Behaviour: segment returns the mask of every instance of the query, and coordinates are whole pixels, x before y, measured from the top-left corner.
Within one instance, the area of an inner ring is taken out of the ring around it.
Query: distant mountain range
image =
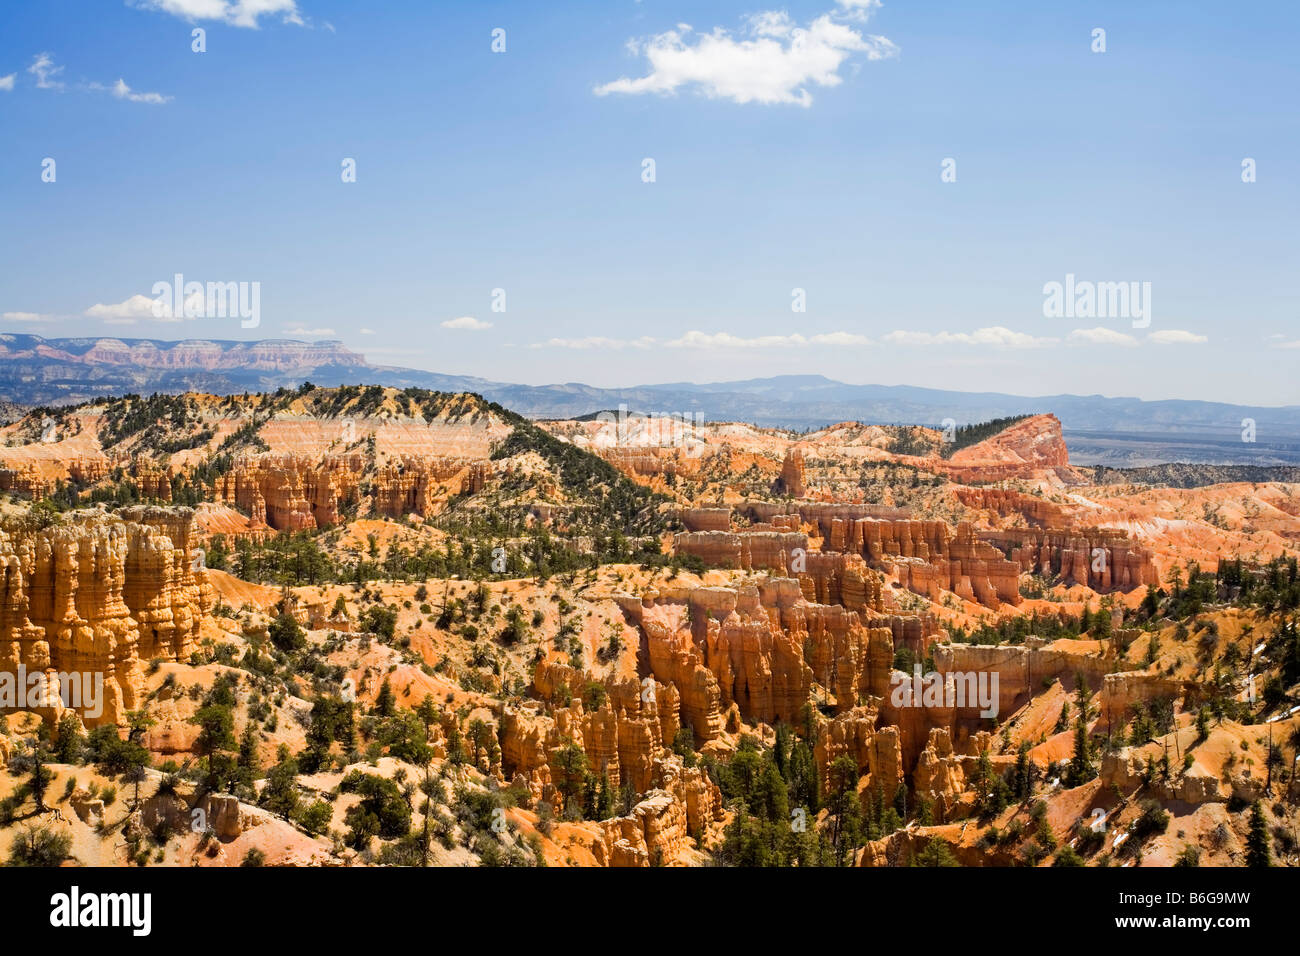
[[[0,333],[0,401],[25,405],[63,405],[105,395],[196,390],[224,394],[292,388],[307,379],[319,385],[366,384],[473,392],[533,418],[572,418],[625,405],[633,412],[697,414],[709,421],[738,421],[796,429],[812,429],[847,419],[880,424],[964,424],[1007,416],[1051,412],[1061,420],[1074,463],[1141,467],[1174,461],[1261,465],[1300,464],[1300,406],[1260,407],[1191,400],[1144,401],[1135,398],[1065,395],[1028,397],[992,392],[973,393],[907,386],[850,385],[812,374],[704,384],[680,382],[608,390],[577,383],[530,386],[374,364],[337,341],[305,342],[290,340],[235,341],[96,338],[56,338]],[[1247,418],[1253,422],[1255,441],[1243,441]]]

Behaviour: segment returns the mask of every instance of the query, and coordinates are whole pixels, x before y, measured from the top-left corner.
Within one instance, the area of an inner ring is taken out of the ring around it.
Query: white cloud
[[[1201,344],[1209,341],[1207,336],[1198,334],[1183,330],[1161,330],[1148,335],[1146,340],[1159,344]]]
[[[306,338],[330,338],[336,335],[335,329],[329,328],[318,328],[310,329],[299,326],[296,327],[283,329],[282,334],[290,336]]]
[[[670,348],[738,348],[742,349],[820,346],[862,346],[872,344],[870,338],[853,333],[843,332],[821,333],[806,337],[797,333],[786,335],[771,335],[746,338],[724,332],[708,333],[692,330],[679,338],[665,343]]]
[[[0,318],[6,321],[29,323],[34,323],[47,322],[54,319],[53,315],[21,311],[4,312]]]
[[[591,349],[599,349],[648,348],[657,341],[649,336],[631,340],[616,339],[598,336],[591,336],[577,339],[554,338],[527,346],[534,349],[543,348],[560,348],[584,350]]]
[[[12,91],[15,85],[16,73],[12,73],[6,76],[0,77],[0,91]]]
[[[138,102],[159,105],[170,101],[173,97],[153,92],[134,92],[120,77],[114,86],[109,89],[115,97],[133,102]]]
[[[141,294],[133,295],[122,302],[114,304],[97,303],[83,313],[88,317],[101,319],[110,324],[132,324],[141,319],[165,322],[179,322],[184,318],[194,319],[202,315],[206,306],[205,295],[200,292],[195,292],[186,297],[182,305],[183,316],[173,316],[171,297],[164,297],[158,300],[158,308],[155,313],[155,299]]]
[[[202,20],[220,20],[234,26],[257,29],[260,17],[280,15],[283,22],[299,25],[304,25],[294,0],[135,0],[135,5],[173,15],[192,22]]]
[[[97,303],[86,310],[85,315],[92,318],[99,318],[110,324],[130,324],[140,319],[154,319],[154,299],[137,293],[120,303],[112,304]],[[168,314],[164,319],[171,319]],[[168,304],[167,312],[171,312]]]
[[[359,334],[366,335],[372,335],[376,334],[374,329],[363,327],[359,329]]]
[[[624,77],[595,87],[596,95],[657,93],[671,95],[683,88],[694,88],[707,97],[746,103],[812,105],[808,85],[831,87],[841,84],[840,68],[853,54],[864,54],[869,61],[897,55],[898,48],[884,36],[866,35],[826,14],[814,19],[807,28],[799,28],[784,11],[768,11],[749,16],[741,39],[720,26],[709,33],[697,33],[687,24],[629,44],[630,51],[647,59],[650,73],[640,78]],[[843,5],[852,8],[853,19],[864,19],[870,4],[854,3]]]
[[[1135,347],[1140,343],[1134,336],[1104,327],[1096,327],[1089,329],[1074,329],[1067,337],[1067,343],[1075,345],[1113,345],[1127,347]]]
[[[42,52],[36,56],[27,71],[35,76],[37,87],[43,89],[62,89],[64,84],[54,78],[63,72],[64,67],[56,65],[48,53]]]
[[[470,316],[465,316],[444,321],[440,324],[443,328],[465,330],[473,330],[477,331],[489,329],[493,327],[493,323],[482,321]]]
[[[1293,340],[1280,343],[1274,347],[1285,349],[1300,349],[1300,340]]]
[[[914,346],[944,346],[951,345],[984,346],[1012,349],[1024,349],[1043,348],[1057,344],[1059,340],[1055,338],[1034,336],[998,326],[981,328],[969,333],[941,331],[936,333],[900,330],[893,331],[883,337],[885,342],[895,345]]]

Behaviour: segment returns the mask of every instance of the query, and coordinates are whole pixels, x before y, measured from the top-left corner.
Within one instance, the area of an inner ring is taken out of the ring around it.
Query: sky
[[[651,0],[405,2],[398,0],[29,0],[0,7],[0,331],[123,338],[340,340],[374,362],[530,384],[580,382],[605,387],[817,373],[846,382],[1004,392],[1210,399],[1241,404],[1299,404],[1300,109],[1300,4],[1285,2],[1078,2],[813,0],[806,2]],[[257,326],[233,316],[155,308],[157,282],[257,283]]]

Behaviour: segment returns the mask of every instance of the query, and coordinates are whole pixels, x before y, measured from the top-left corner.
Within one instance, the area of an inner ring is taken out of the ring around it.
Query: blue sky
[[[344,2],[340,0],[44,0],[0,7],[0,329],[41,334],[165,338],[338,338],[376,362],[537,384],[575,380],[605,386],[817,372],[846,381],[1042,394],[1058,392],[1299,404],[1300,304],[1296,289],[1300,163],[1300,9],[1289,3],[963,2],[601,0],[597,2]],[[189,280],[261,283],[260,326],[218,316],[159,320],[141,303],[177,272]],[[1046,317],[1044,284],[1077,281],[1150,283],[1150,326],[1136,328],[1129,317]],[[206,30],[206,53],[191,51],[193,28]],[[941,181],[943,160],[955,159],[956,182]],[[55,159],[56,181],[42,182],[43,159]],[[1255,160],[1256,182],[1242,182],[1243,159]],[[341,181],[346,158],[356,160],[356,182]],[[505,311],[493,311],[493,289],[505,289]],[[1095,28],[1105,29],[1105,52],[1093,52]],[[505,30],[505,52],[491,50],[496,28]],[[806,311],[793,312],[794,290],[803,289]],[[643,182],[644,159],[654,159],[654,182]]]

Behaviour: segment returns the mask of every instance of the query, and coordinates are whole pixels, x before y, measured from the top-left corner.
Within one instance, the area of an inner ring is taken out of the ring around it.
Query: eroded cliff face
[[[442,457],[405,457],[390,460],[377,470],[373,490],[373,507],[376,513],[395,518],[400,518],[413,513],[425,516],[434,514],[438,506],[449,498],[464,493],[476,493],[484,488],[492,473],[490,463],[478,460]]]
[[[237,461],[231,471],[216,480],[214,496],[218,502],[231,504],[252,514],[254,526],[264,525],[278,531],[310,530],[339,524],[343,509],[358,503],[367,473],[367,460],[360,454],[350,453],[317,457],[298,455],[245,456]],[[482,490],[491,476],[491,465],[485,460],[430,456],[397,456],[376,467],[369,483],[374,513],[395,518],[414,513],[426,516],[433,514],[438,505],[454,495]]]
[[[31,462],[24,462],[11,467],[0,468],[0,491],[13,493],[36,501],[46,497],[53,488],[53,481],[49,479]]]
[[[960,482],[981,483],[1020,478],[1050,478],[1075,483],[1082,480],[1082,470],[1069,466],[1068,452],[1059,421],[1053,414],[1031,416],[1013,424],[987,439],[957,451],[949,458],[899,456],[902,460]]]
[[[1098,592],[1129,591],[1142,586],[1159,584],[1159,577],[1152,551],[1134,544],[1123,532],[1094,528],[1075,531],[1035,529],[1006,529],[979,533],[979,539],[991,544],[1017,564],[1020,570],[1071,584],[1085,585]]]
[[[783,492],[793,498],[803,498],[807,493],[805,457],[802,449],[795,447],[788,452],[783,460],[780,477],[780,487]]]
[[[696,555],[713,566],[809,575],[816,583],[810,599],[851,604],[857,599],[851,594],[845,599],[845,588],[855,590],[859,587],[844,559],[861,557],[869,567],[886,573],[910,590],[939,601],[945,591],[990,608],[1020,604],[1019,579],[1021,565],[978,536],[970,522],[961,522],[954,531],[942,521],[895,517],[899,510],[877,506],[810,503],[793,504],[791,514],[781,514],[772,507],[750,502],[743,510],[759,521],[749,527],[735,531],[707,530],[683,532],[675,536],[674,548],[679,553]],[[821,533],[821,550],[810,554],[807,534],[797,529],[807,524]],[[711,513],[708,522],[715,527],[720,519]]]
[[[59,524],[43,528],[16,527],[0,530],[0,561],[5,569],[0,586],[0,672],[43,676],[46,707],[31,708],[52,720],[64,709],[60,691],[88,725],[123,722],[126,712],[141,706],[142,660],[157,658],[176,661],[187,658],[198,636],[201,615],[214,604],[206,573],[192,557],[192,511],[138,505],[111,516],[99,511],[71,512]],[[93,703],[88,692],[73,693],[71,675],[82,684],[102,678],[101,698]]]
[[[998,522],[991,520],[992,528],[977,533],[979,540],[992,545],[1018,565],[1021,571],[1059,580],[1066,584],[1081,584],[1099,592],[1132,590],[1146,585],[1159,585],[1159,578],[1154,553],[1131,539],[1122,530],[1087,526],[1087,513],[1077,506],[1069,507],[1011,490],[982,488],[956,488],[955,493],[959,501],[968,507],[986,511],[1000,518],[1022,518],[1031,527],[998,527]]]
[[[237,461],[231,471],[218,478],[215,485],[215,497],[220,502],[231,504],[251,513],[254,525],[265,525],[275,530],[296,531],[328,526],[338,522],[341,508],[356,500],[360,475],[364,467],[363,456],[352,454],[315,459],[305,456],[283,455],[244,456]]]
[[[627,785],[644,795],[629,815],[602,821],[597,861],[611,866],[644,866],[676,863],[688,849],[697,848],[714,823],[722,819],[722,796],[715,783],[699,768],[687,768],[670,747],[679,729],[680,698],[675,687],[651,680],[600,681],[561,662],[540,662],[534,676],[534,693],[552,707],[548,713],[536,707],[505,707],[500,720],[501,766],[504,777],[527,788],[532,799],[559,807],[564,798],[560,751],[571,743],[583,750],[589,772],[615,790]],[[585,707],[581,695],[594,685],[602,688],[603,699],[595,710]]]
[[[712,741],[737,724],[806,724],[812,703],[826,705],[841,713],[886,692],[894,653],[892,620],[883,613],[878,587],[860,590],[857,610],[841,604],[821,604],[806,599],[803,585],[812,590],[811,578],[772,577],[734,587],[699,587],[655,589],[621,600],[625,610],[646,635],[645,655],[653,680],[672,688],[680,704],[680,724],[691,727],[697,744]]]
[[[747,570],[768,570],[786,574],[791,570],[799,552],[807,554],[808,542],[807,536],[799,532],[751,529],[743,533],[724,531],[689,531],[675,534],[673,546],[675,553],[698,556],[708,565],[725,568]]]

